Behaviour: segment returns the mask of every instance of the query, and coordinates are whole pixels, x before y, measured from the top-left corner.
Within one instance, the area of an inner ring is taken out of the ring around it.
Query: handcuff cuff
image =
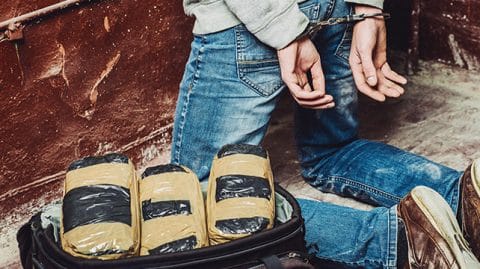
[[[306,37],[312,38],[314,35],[324,27],[329,26],[340,24],[353,23],[359,22],[364,20],[368,18],[381,17],[385,19],[390,19],[390,13],[378,12],[380,13],[356,14],[352,14],[342,17],[332,18],[314,23],[310,23],[302,34],[301,34],[294,40],[296,41]]]

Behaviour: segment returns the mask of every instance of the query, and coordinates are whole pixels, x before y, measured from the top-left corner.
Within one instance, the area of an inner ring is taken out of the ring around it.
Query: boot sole
[[[420,185],[412,190],[411,195],[413,199],[427,218],[437,231],[447,243],[455,258],[458,264],[460,269],[476,269],[480,268],[480,263],[469,248],[459,226],[452,210],[445,200],[436,192],[429,188]]]

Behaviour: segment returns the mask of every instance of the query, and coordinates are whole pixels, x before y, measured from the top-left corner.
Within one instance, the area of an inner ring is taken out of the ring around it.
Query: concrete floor
[[[421,63],[422,71],[414,76],[410,76],[406,94],[398,101],[379,104],[362,98],[360,103],[361,137],[378,141],[382,141],[424,156],[462,171],[474,158],[480,158],[480,73],[454,68],[436,63]],[[291,98],[286,94],[272,120],[268,135],[264,144],[270,153],[275,177],[280,183],[297,196],[314,198],[367,210],[368,206],[349,199],[341,198],[331,194],[323,194],[304,183],[300,175],[293,137],[293,123]],[[19,268],[15,234],[20,225],[29,219],[24,212],[35,212],[40,207],[51,200],[51,195],[32,204],[20,205],[16,213],[3,217],[0,221],[0,268]]]

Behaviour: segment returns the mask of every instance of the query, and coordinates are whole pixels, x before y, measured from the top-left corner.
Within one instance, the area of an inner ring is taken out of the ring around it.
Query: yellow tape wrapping
[[[210,244],[213,245],[224,243],[250,235],[250,233],[225,233],[216,227],[217,221],[258,217],[266,218],[268,221],[267,229],[273,227],[275,214],[274,189],[274,183],[269,158],[264,158],[250,154],[235,154],[219,158],[215,157],[213,161],[209,179],[209,183],[207,199],[207,219],[208,235],[210,240]],[[240,175],[256,177],[267,181],[271,191],[269,199],[253,197],[237,197],[216,201],[217,187],[217,178],[229,175]]]
[[[205,211],[203,197],[198,179],[194,173],[186,167],[182,167],[186,172],[181,171],[165,172],[151,175],[142,179],[139,184],[140,196],[140,200],[142,204],[146,201],[152,204],[173,201],[188,201],[191,214],[177,214],[161,216],[144,216],[142,211],[141,248],[140,255],[149,255],[151,251],[161,246],[179,240],[193,236],[196,238],[196,243],[193,248],[198,248],[207,246],[208,242],[205,219]]]
[[[105,184],[111,184],[120,186],[129,189],[132,184],[132,179],[135,175],[135,171],[132,164],[118,163],[103,163],[69,171],[66,176],[66,180],[64,186],[64,193],[76,188],[87,186]]]
[[[134,244],[132,236],[132,230],[131,226],[121,223],[96,223],[77,227],[74,229],[65,233],[63,237],[62,243],[65,241],[64,249],[68,250],[68,252],[76,256],[82,253],[86,254],[91,253],[93,254],[111,250],[130,250]],[[98,258],[108,259],[105,254]],[[129,253],[119,253],[118,256],[127,255]],[[90,254],[87,258],[93,258]],[[111,257],[112,259],[117,257]]]
[[[140,231],[139,229],[138,194],[137,178],[133,164],[129,161],[128,163],[105,163],[97,164],[73,170],[67,173],[64,185],[64,197],[70,192],[82,187],[98,186],[103,184],[110,185],[114,185],[128,189],[130,194],[131,225],[117,222],[104,222],[82,225],[74,228],[64,233],[64,217],[62,214],[61,236],[62,248],[72,255],[89,259],[95,258],[105,260],[138,255]]]

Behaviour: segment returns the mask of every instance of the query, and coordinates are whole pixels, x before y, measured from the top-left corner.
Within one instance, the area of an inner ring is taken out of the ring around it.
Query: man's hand
[[[387,62],[386,31],[385,22],[383,18],[368,18],[363,21],[359,22],[354,26],[351,51],[349,60],[356,85],[360,92],[378,101],[385,101],[386,97],[398,97],[404,93],[404,89],[399,84],[406,84],[407,80],[392,70]],[[376,8],[360,5],[355,7],[355,13],[375,13],[382,11]]]
[[[325,82],[319,54],[311,40],[307,38],[300,39],[302,40],[295,41],[288,46],[282,49],[277,52],[280,66],[282,79],[289,89],[291,94],[298,104],[306,108],[317,109],[325,109],[334,107],[333,96],[325,94]],[[312,80],[312,85],[308,82],[307,72],[310,72]]]

